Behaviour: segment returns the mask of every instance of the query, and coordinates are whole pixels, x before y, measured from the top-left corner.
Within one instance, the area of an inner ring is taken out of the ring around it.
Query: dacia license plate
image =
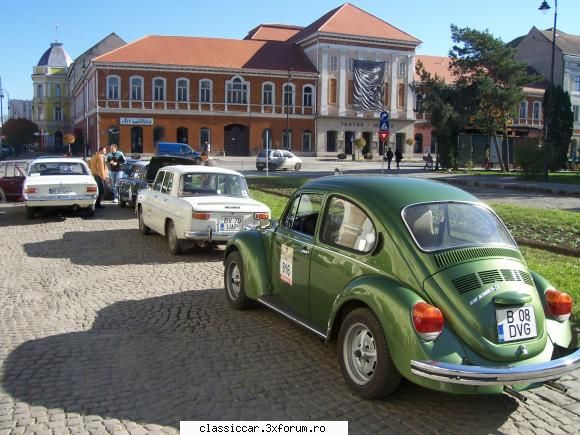
[[[498,341],[501,343],[537,337],[536,323],[534,311],[532,306],[523,306],[525,307],[496,310],[497,327],[498,335]]]
[[[60,187],[58,188],[49,188],[49,193],[52,194],[62,194],[71,193],[72,191],[72,189],[68,187]]]
[[[220,224],[220,231],[238,231],[241,229],[242,219],[241,217],[233,216],[229,217],[222,217]]]

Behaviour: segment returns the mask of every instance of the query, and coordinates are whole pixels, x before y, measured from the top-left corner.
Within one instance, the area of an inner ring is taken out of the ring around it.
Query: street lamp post
[[[548,140],[548,129],[551,123],[552,119],[553,92],[554,88],[554,74],[555,52],[557,18],[557,0],[554,0],[555,5],[554,12],[554,20],[552,41],[551,54],[551,65],[550,88],[548,103],[548,115],[544,117],[546,118],[545,133],[545,152],[544,173],[545,181],[548,181],[549,171],[550,149],[550,143]],[[544,0],[539,8],[540,11],[545,14],[551,8],[548,4],[546,0]]]
[[[292,80],[292,73],[293,69],[291,67],[288,72],[288,80],[286,86],[287,92],[285,92],[286,104],[286,133],[287,149],[291,151],[291,143],[289,127],[289,109],[290,101],[293,95],[292,88],[290,84]]]
[[[41,128],[40,132],[35,132],[34,134],[35,136],[39,136],[40,140],[39,149],[40,152],[44,151],[44,137],[48,136],[50,133]]]

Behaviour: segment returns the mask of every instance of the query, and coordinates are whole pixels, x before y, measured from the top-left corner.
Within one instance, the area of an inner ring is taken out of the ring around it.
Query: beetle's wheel
[[[338,354],[343,376],[351,388],[363,397],[370,399],[384,397],[393,392],[399,384],[401,376],[395,367],[389,354],[384,334],[381,325],[373,313],[368,308],[359,308],[350,312],[343,321],[339,334],[338,345]]]
[[[251,305],[251,301],[246,296],[244,286],[244,273],[242,257],[239,252],[235,251],[228,255],[225,263],[224,280],[224,284],[226,297],[231,306],[237,309],[246,309]]]

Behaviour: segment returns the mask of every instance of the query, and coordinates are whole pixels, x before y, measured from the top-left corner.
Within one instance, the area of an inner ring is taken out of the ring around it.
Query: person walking
[[[117,183],[121,176],[122,170],[121,166],[126,162],[126,160],[123,153],[117,149],[117,145],[113,143],[110,147],[110,152],[107,156],[106,161],[109,166],[111,182],[113,193],[113,203],[118,203],[118,196]]]
[[[98,194],[97,199],[95,205],[96,208],[104,208],[101,204],[101,200],[104,193],[104,181],[109,175],[109,171],[105,162],[106,146],[101,146],[97,152],[92,157],[89,161],[89,167],[98,187]]]
[[[388,150],[386,154],[386,158],[388,163],[388,170],[390,171],[391,162],[393,158],[393,153],[391,148],[388,148]]]
[[[400,162],[402,161],[403,157],[402,153],[400,149],[397,149],[395,152],[395,157],[397,168],[397,170],[400,170]]]

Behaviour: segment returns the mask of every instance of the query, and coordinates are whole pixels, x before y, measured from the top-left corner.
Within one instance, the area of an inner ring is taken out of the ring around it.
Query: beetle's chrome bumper
[[[480,386],[499,385],[509,385],[521,383],[533,383],[557,379],[570,372],[580,367],[580,348],[565,357],[545,362],[511,367],[503,366],[474,366],[455,364],[433,361],[411,361],[411,372],[418,376],[446,383]]]

